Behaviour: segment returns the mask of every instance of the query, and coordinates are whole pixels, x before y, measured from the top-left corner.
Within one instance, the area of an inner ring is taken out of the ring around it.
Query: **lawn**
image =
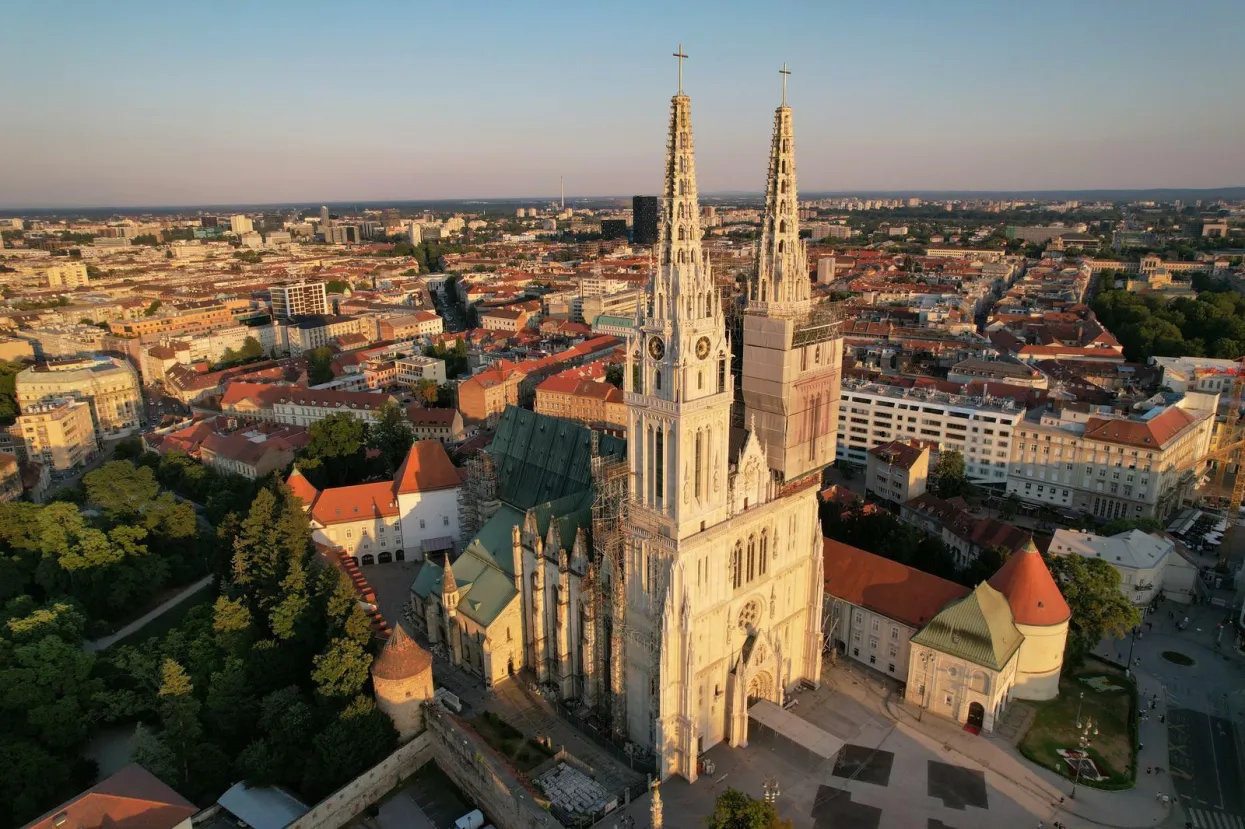
[[[1098,731],[1088,750],[1106,778],[1100,782],[1081,782],[1095,787],[1111,789],[1130,788],[1135,780],[1134,724],[1136,705],[1135,684],[1119,670],[1096,660],[1087,660],[1085,664],[1071,675],[1065,674],[1060,683],[1060,696],[1054,700],[1030,703],[1036,710],[1036,716],[1017,746],[1022,754],[1032,761],[1070,777],[1069,767],[1056,750],[1078,748],[1077,716],[1079,707],[1081,717],[1092,719]]]
[[[521,772],[528,772],[553,756],[553,752],[535,741],[525,738],[523,734],[493,712],[486,712],[472,718],[470,722],[472,726],[489,745],[508,759],[515,769]]]

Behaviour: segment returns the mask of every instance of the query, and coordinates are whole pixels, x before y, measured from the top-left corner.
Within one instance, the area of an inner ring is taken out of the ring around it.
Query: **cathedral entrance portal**
[[[764,671],[761,671],[753,675],[749,683],[747,695],[749,705],[760,699],[773,700],[773,680],[770,674]]]

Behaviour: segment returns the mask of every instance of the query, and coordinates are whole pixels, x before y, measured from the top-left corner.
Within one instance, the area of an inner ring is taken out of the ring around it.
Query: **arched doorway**
[[[761,671],[753,675],[749,682],[747,695],[749,704],[759,699],[772,700],[773,680],[769,673]]]
[[[398,549],[395,554],[395,561],[405,561],[405,555],[404,550]]]
[[[392,555],[389,551],[385,551],[378,554],[378,563],[392,563]]]
[[[374,555],[370,554],[364,554],[362,558],[362,565],[371,565],[375,563]]]
[[[983,727],[985,710],[982,704],[978,702],[972,702],[969,707],[967,721],[968,726],[980,729]]]

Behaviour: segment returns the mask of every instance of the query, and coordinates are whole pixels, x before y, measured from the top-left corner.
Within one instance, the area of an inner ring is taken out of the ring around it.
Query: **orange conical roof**
[[[396,680],[404,679],[420,674],[431,666],[431,654],[412,639],[401,624],[397,624],[384,648],[371,666],[372,675],[381,679]]]
[[[1068,622],[1071,611],[1032,540],[1025,547],[1010,556],[1003,566],[987,581],[990,585],[1007,597],[1016,624],[1035,626],[1051,626]]]
[[[319,494],[318,490],[306,479],[298,468],[294,466],[286,482],[292,491],[293,495],[301,500],[305,507],[311,507]]]

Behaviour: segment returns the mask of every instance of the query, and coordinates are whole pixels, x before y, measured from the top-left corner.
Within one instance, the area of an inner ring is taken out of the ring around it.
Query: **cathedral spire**
[[[690,98],[681,91],[672,98],[665,174],[663,188],[663,202],[659,225],[659,266],[673,266],[681,271],[686,267],[699,267],[702,263],[700,215],[695,169]]]
[[[767,178],[766,203],[756,273],[749,290],[749,308],[763,312],[791,312],[808,308],[810,296],[806,247],[799,237],[798,202],[795,171],[792,111],[786,104],[787,78],[791,74],[784,63],[781,73],[783,84],[782,103],[776,110]]]

